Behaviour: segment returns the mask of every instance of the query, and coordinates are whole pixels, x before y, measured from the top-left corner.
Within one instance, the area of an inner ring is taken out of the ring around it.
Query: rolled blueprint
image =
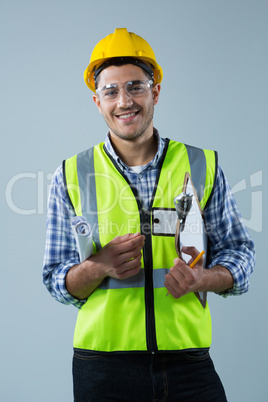
[[[72,228],[77,244],[80,258],[80,262],[82,262],[92,255],[93,249],[92,237],[92,233],[91,228],[87,221],[85,217],[81,216],[77,216],[73,218],[72,218],[71,222]]]

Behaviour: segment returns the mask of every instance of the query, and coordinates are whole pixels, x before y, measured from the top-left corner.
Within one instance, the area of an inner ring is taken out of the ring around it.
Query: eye
[[[100,90],[100,94],[103,99],[107,99],[107,100],[116,98],[118,95],[119,90],[117,85],[115,84],[108,84]]]
[[[118,94],[118,89],[114,89],[115,88],[111,89],[108,89],[103,91],[103,96],[107,98],[109,98],[116,97]]]
[[[132,94],[139,94],[143,92],[144,92],[144,83],[140,81],[132,81],[134,82],[129,82],[127,85],[127,91]]]

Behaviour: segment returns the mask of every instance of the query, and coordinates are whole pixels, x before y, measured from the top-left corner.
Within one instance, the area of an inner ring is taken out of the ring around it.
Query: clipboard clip
[[[183,192],[173,199],[173,203],[174,203],[180,225],[180,229],[181,233],[184,230],[186,218],[192,206],[193,202],[193,195],[188,194],[184,192]]]

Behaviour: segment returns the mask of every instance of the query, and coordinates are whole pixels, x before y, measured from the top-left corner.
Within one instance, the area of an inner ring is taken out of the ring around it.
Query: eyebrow
[[[110,83],[101,88],[100,89],[100,90],[109,89],[115,87],[119,85],[124,85],[128,83],[133,83],[135,84],[143,82],[145,80],[138,79],[134,79],[136,80],[130,80],[125,82],[121,84],[115,83]]]

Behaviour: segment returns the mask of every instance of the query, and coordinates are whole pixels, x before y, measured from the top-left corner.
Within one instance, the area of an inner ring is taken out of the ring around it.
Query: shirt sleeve
[[[80,309],[86,300],[79,300],[73,297],[66,289],[65,280],[67,273],[71,267],[80,263],[79,255],[75,239],[71,227],[71,218],[75,215],[72,207],[69,202],[64,186],[62,169],[60,166],[53,175],[48,201],[46,241],[43,268],[43,282],[52,296],[58,301],[64,304],[71,304]]]
[[[234,284],[233,288],[219,294],[225,297],[229,295],[240,295],[248,291],[249,285],[249,279],[255,267],[255,251],[253,243],[244,224],[228,182],[221,168],[218,167],[216,182],[214,191],[208,205],[204,211],[204,217],[209,240],[210,251],[209,254],[208,269],[216,265],[221,265],[228,269],[232,275],[234,280]]]

